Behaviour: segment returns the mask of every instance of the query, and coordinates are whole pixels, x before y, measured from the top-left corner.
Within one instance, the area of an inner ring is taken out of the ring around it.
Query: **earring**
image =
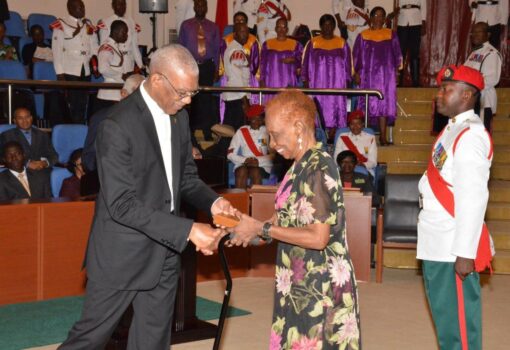
[[[302,140],[301,136],[300,136],[297,141],[298,142],[298,146],[299,150],[302,150]]]

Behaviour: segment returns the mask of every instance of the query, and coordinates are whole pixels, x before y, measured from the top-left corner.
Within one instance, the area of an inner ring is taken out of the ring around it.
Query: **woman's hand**
[[[228,230],[235,235],[231,235],[230,243],[233,245],[247,247],[252,240],[257,237],[262,230],[263,222],[257,220],[245,214],[241,214],[240,217],[241,220],[239,224],[233,228]]]

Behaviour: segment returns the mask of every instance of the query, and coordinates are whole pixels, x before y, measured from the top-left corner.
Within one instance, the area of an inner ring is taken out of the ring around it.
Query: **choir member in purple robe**
[[[260,86],[277,88],[294,87],[298,86],[298,76],[300,71],[303,48],[301,44],[295,40],[287,37],[288,29],[288,23],[286,19],[280,18],[276,23],[275,29],[277,37],[266,41],[262,46],[260,65]],[[265,94],[263,100],[265,105],[274,95],[273,94]]]
[[[351,56],[350,49],[346,41],[342,38],[333,34],[336,27],[336,21],[332,15],[326,14],[320,17],[321,35],[313,38],[309,41],[304,50],[303,61],[301,73],[304,87],[315,88],[346,88],[351,80]],[[326,127],[331,128],[346,127],[346,97],[341,95],[323,95],[316,96],[321,108]]]
[[[386,18],[385,10],[381,7],[374,7],[370,13],[371,23],[371,27],[361,33],[356,40],[353,52],[353,58],[355,74],[354,79],[361,89],[376,89],[381,91],[384,95],[384,99],[380,100],[376,97],[369,97],[369,105],[368,112],[370,125],[379,124],[380,132],[380,145],[387,145],[386,130],[387,124],[393,125],[396,117],[396,104],[397,100],[396,89],[396,79],[397,71],[402,68],[402,56],[398,38],[395,32],[387,28],[383,28]],[[365,96],[359,98],[358,108],[364,111],[365,105]]]

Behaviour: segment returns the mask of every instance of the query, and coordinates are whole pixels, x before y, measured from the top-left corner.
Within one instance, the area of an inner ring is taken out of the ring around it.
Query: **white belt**
[[[85,56],[89,55],[89,52],[80,50],[72,50],[66,49],[68,50],[63,50],[65,51],[76,54],[80,55]]]

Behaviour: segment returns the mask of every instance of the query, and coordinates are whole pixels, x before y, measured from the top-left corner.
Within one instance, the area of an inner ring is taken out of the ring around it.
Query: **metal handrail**
[[[259,94],[259,104],[262,100],[262,94],[273,94],[284,91],[291,90],[299,90],[306,94],[331,94],[335,95],[337,94],[349,96],[354,96],[365,95],[365,125],[367,125],[368,119],[368,96],[374,96],[381,100],[385,97],[379,90],[365,89],[324,89],[302,88],[269,88],[247,87],[218,87],[200,86],[198,91],[205,92],[247,92]],[[35,87],[55,87],[75,89],[100,88],[117,89],[121,89],[124,84],[118,83],[98,83],[70,81],[30,80],[0,79],[0,86],[7,85],[8,89],[9,113],[9,123],[12,123],[12,86]]]

